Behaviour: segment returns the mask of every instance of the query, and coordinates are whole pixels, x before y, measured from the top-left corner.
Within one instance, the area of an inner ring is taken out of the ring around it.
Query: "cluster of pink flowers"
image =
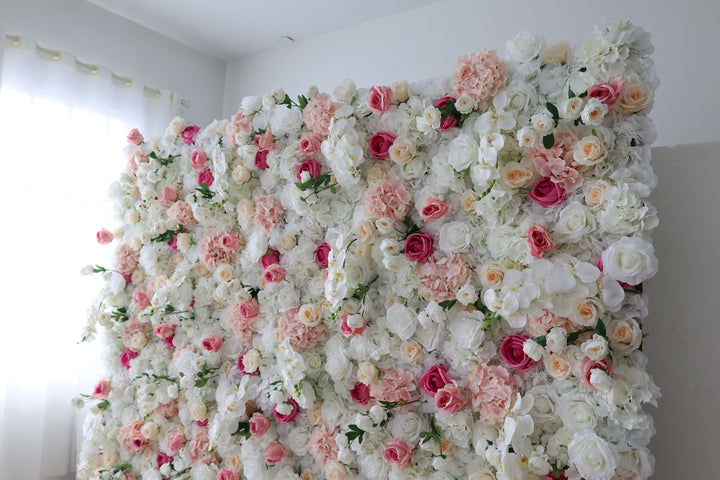
[[[219,265],[232,262],[236,253],[240,246],[241,238],[236,234],[232,232],[213,232],[206,235],[203,239],[200,245],[200,256],[202,261],[208,268],[213,269]]]
[[[314,325],[310,326],[302,322],[298,316],[299,307],[295,307],[282,316],[278,323],[278,327],[283,338],[288,340],[293,348],[298,351],[304,351],[313,347],[319,343],[324,336],[324,329],[322,324]]]
[[[335,439],[336,431],[324,425],[314,429],[311,435],[310,440],[309,450],[316,462],[323,466],[324,466],[331,461],[337,460],[338,456],[338,447]]]
[[[254,298],[252,300],[240,303],[236,302],[229,309],[227,317],[227,321],[234,334],[242,341],[249,341],[254,331],[255,320],[259,313],[259,304]]]
[[[482,420],[490,424],[495,424],[503,419],[514,403],[519,383],[519,379],[502,366],[492,366],[480,363],[468,380],[467,387],[471,396],[470,400],[473,408],[478,411]]]
[[[270,195],[260,197],[256,200],[254,212],[256,225],[267,233],[277,226],[282,219],[284,211],[279,201]]]
[[[483,50],[483,51],[460,57],[451,78],[454,91],[456,95],[466,94],[480,102],[493,97],[505,86],[506,80],[504,66],[494,51]]]
[[[401,179],[395,177],[376,186],[370,187],[364,196],[364,203],[365,209],[370,217],[375,219],[384,218],[390,218],[394,220],[400,220],[407,214],[410,202],[410,195]]]
[[[322,93],[311,99],[303,110],[303,117],[306,125],[312,132],[324,138],[328,134],[330,123],[338,107],[336,103],[332,102],[329,95]]]
[[[134,420],[120,429],[118,433],[118,442],[130,452],[137,452],[143,449],[147,445],[148,440],[141,432],[142,426],[143,426],[140,420]]]
[[[418,278],[420,283],[419,292],[423,297],[430,301],[440,302],[455,299],[457,291],[470,279],[470,271],[464,258],[460,255],[452,254],[438,260],[432,257],[430,258],[418,268]]]
[[[412,400],[415,394],[417,387],[414,376],[408,371],[401,369],[384,369],[378,379],[370,384],[370,393],[371,397],[379,401],[392,402],[408,402]]]

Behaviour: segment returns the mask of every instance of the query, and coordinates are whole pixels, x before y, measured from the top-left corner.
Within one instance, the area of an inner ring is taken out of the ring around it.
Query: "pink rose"
[[[392,89],[386,86],[374,86],[368,91],[367,105],[370,111],[377,114],[381,114],[386,112],[392,107]]]
[[[223,340],[221,336],[216,334],[212,334],[202,339],[202,346],[206,351],[211,352],[218,352],[221,348],[223,344]]]
[[[531,254],[535,258],[542,258],[544,252],[549,252],[555,249],[555,244],[552,240],[549,232],[546,226],[537,224],[533,224],[527,231],[527,244]]]
[[[419,232],[408,235],[405,241],[404,249],[404,253],[407,258],[421,263],[426,261],[433,254],[434,238],[425,232]]]
[[[261,259],[261,266],[265,269],[270,265],[279,263],[280,259],[280,252],[270,247],[266,253],[265,253]]]
[[[395,141],[397,137],[394,133],[387,131],[379,131],[372,136],[369,142],[369,152],[376,158],[382,160],[389,158],[389,149]]]
[[[273,406],[273,413],[277,421],[281,423],[288,423],[295,419],[298,413],[299,407],[297,403],[294,399],[290,398],[285,402],[292,406],[292,411],[289,413],[284,415],[277,412],[277,404]]]
[[[568,480],[564,472],[564,470],[559,477],[557,476],[552,472],[551,472],[545,476],[544,480]]]
[[[441,122],[439,127],[441,131],[447,131],[459,125],[459,118],[453,114],[443,113],[441,115]],[[440,109],[444,109],[449,101],[455,102],[456,99],[450,96],[443,97],[434,104],[434,106]]]
[[[195,135],[200,131],[200,127],[195,125],[187,126],[182,133],[182,138],[185,144],[194,144],[194,139]]]
[[[258,150],[255,156],[254,164],[259,170],[264,170],[268,168],[267,159],[268,154],[268,150]]]
[[[129,133],[127,136],[127,142],[130,144],[135,145],[139,145],[143,143],[144,139],[143,135],[139,132],[137,128],[133,128]]]
[[[239,480],[239,477],[236,471],[226,468],[224,468],[219,470],[216,480]]]
[[[438,198],[430,197],[426,201],[424,206],[419,211],[421,218],[427,223],[429,223],[442,218],[451,210],[451,206],[447,204]]]
[[[551,181],[549,177],[543,178],[534,185],[528,195],[530,199],[541,206],[546,208],[559,205],[567,198],[567,192],[557,184]]]
[[[133,421],[119,430],[117,438],[120,444],[129,452],[138,452],[147,445],[148,439],[142,435],[141,431],[143,424],[138,420],[133,420]]]
[[[103,227],[101,230],[96,233],[96,238],[98,243],[102,245],[105,245],[111,243],[114,237],[112,233],[107,229]]]
[[[205,168],[208,159],[206,153],[202,150],[196,149],[198,150],[193,151],[191,158],[191,167],[195,170],[199,171]]]
[[[448,383],[436,392],[435,399],[436,407],[449,413],[456,413],[462,409],[467,400],[465,396],[461,392],[458,386],[453,383]]]
[[[133,293],[133,302],[141,311],[145,309],[150,305],[150,301],[147,294],[144,290],[136,289]]]
[[[262,276],[263,281],[267,284],[279,283],[285,279],[287,273],[285,269],[275,262],[274,264],[268,265],[265,269]]]
[[[286,454],[284,447],[279,442],[275,441],[271,441],[266,448],[263,455],[265,462],[269,464],[273,464],[281,462]]]
[[[161,193],[161,203],[164,205],[169,205],[174,203],[177,199],[177,193],[174,188],[168,187],[164,187]]]
[[[613,373],[612,363],[608,357],[600,361],[594,361],[588,357],[585,357],[577,363],[577,368],[580,373],[582,384],[589,389],[594,391],[598,390],[590,383],[590,377],[593,369],[598,369],[603,371],[610,375]]]
[[[321,268],[328,268],[328,257],[331,250],[330,245],[326,242],[324,242],[318,246],[315,252],[315,257],[316,261]]]
[[[270,425],[270,420],[262,414],[258,412],[255,412],[249,421],[250,431],[253,436],[262,436],[268,429]]]
[[[99,400],[107,400],[110,392],[112,388],[110,381],[105,379],[101,379],[95,386],[92,393],[93,397]]]
[[[161,323],[156,326],[154,330],[155,335],[160,338],[165,339],[174,335],[175,325],[168,323]]]
[[[136,475],[132,472],[125,472],[124,475],[124,480],[137,480],[137,479]]]
[[[259,134],[254,137],[254,143],[258,148],[260,150],[265,150],[270,151],[275,150],[276,146],[274,136],[269,128],[265,133]]]
[[[122,353],[120,357],[120,361],[123,367],[124,367],[129,370],[130,368],[130,361],[136,358],[139,354],[133,350],[127,349],[122,352]]]
[[[311,178],[316,178],[321,172],[321,167],[320,163],[316,160],[311,158],[312,159],[307,159],[301,163],[298,169],[296,176],[298,182],[302,182],[301,176],[302,172],[309,172]]]
[[[244,302],[240,304],[237,310],[239,315],[241,319],[246,320],[254,318],[258,316],[259,312],[259,305],[256,299],[252,299],[252,300]]]
[[[184,435],[177,430],[173,430],[168,438],[167,444],[167,448],[170,453],[174,453],[180,450],[186,443],[186,439]]]
[[[358,328],[352,328],[348,326],[347,322],[347,318],[349,314],[345,313],[341,316],[341,324],[340,328],[343,335],[349,338],[353,336],[360,335],[365,331],[366,326],[366,322],[363,323],[362,327]]]
[[[362,405],[368,405],[370,398],[370,388],[366,385],[360,382],[356,382],[354,386],[350,393],[352,398],[355,403]]]
[[[447,374],[447,367],[440,365],[433,365],[424,372],[420,378],[419,383],[420,388],[427,394],[435,398],[436,393],[446,385],[451,382]]]
[[[162,452],[161,452],[157,455],[156,459],[157,469],[161,468],[164,464],[172,462],[174,458]]]
[[[531,337],[523,335],[509,334],[504,339],[500,347],[500,355],[503,360],[509,367],[522,372],[528,371],[538,363],[526,354],[523,349],[523,343]]]
[[[388,464],[396,465],[401,468],[408,464],[411,460],[413,455],[413,445],[407,443],[395,438],[393,438],[386,446],[383,453],[383,457]]]
[[[322,139],[319,135],[313,132],[306,132],[303,136],[300,141],[299,147],[301,152],[306,155],[310,155],[321,152],[320,151]]]
[[[603,82],[589,87],[587,91],[588,95],[588,98],[597,98],[602,103],[608,105],[608,112],[612,111],[619,98],[622,96],[627,82],[627,78],[622,76],[617,76],[611,83]]]
[[[214,177],[210,169],[204,169],[199,173],[198,178],[198,183],[203,183],[207,185],[209,187],[213,184],[214,180]]]

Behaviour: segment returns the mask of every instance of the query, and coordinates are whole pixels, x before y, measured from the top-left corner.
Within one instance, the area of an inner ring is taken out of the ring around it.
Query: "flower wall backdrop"
[[[648,314],[642,283],[658,271],[649,233],[659,221],[647,198],[657,182],[649,162],[655,131],[648,117],[656,84],[648,33],[624,20],[595,28],[593,37],[572,49],[567,43],[548,44],[525,31],[507,43],[507,59],[487,50],[461,57],[449,78],[364,89],[347,80],[330,95],[313,88],[294,99],[278,88],[264,97],[246,98],[237,115],[202,128],[175,118],[163,137],[147,139],[135,129],[128,135],[128,169],[110,189],[122,227],[98,231],[98,242],[115,246],[114,265],[85,267],[106,277],[106,285],[91,312],[84,338],[102,336],[109,372],[89,394],[73,399],[76,406],[91,405],[77,471],[80,478],[161,479],[538,479],[635,480],[650,477],[654,461],[646,446],[655,430],[643,404],[654,404],[660,393],[646,372],[641,320]]]

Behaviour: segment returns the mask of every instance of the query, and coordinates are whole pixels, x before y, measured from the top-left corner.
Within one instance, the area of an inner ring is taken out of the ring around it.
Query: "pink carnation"
[[[379,131],[373,135],[369,141],[369,150],[372,156],[377,159],[384,160],[389,158],[389,149],[395,141],[397,137],[394,133],[387,131]]]
[[[108,399],[111,389],[112,389],[110,381],[105,379],[101,379],[95,386],[92,393],[93,397],[99,400],[104,400]]]
[[[173,430],[169,436],[167,442],[167,448],[169,453],[174,453],[178,451],[185,445],[186,441],[185,436],[181,432],[177,430]]]
[[[142,423],[138,420],[134,420],[129,424],[120,429],[118,433],[118,442],[129,452],[134,453],[139,452],[149,441],[141,434]]]
[[[447,204],[438,198],[430,197],[425,202],[424,206],[419,211],[421,217],[426,223],[430,223],[434,221],[442,218],[450,212],[451,206]]]
[[[402,219],[407,213],[410,201],[410,195],[401,179],[393,178],[381,184],[368,189],[364,196],[364,202],[365,210],[371,218],[377,219],[387,217],[396,220]]]
[[[202,341],[202,346],[206,351],[211,352],[218,352],[222,348],[223,340],[221,336],[216,334],[212,334],[205,337]]]
[[[372,397],[379,401],[394,402],[409,402],[415,394],[417,388],[414,377],[409,371],[399,369],[394,370],[383,370],[377,381],[373,382],[370,386],[370,393]]]
[[[301,152],[306,155],[310,155],[318,153],[321,151],[321,146],[322,138],[317,134],[313,132],[306,132],[302,137],[300,141],[299,146]]]
[[[186,127],[182,133],[182,138],[185,144],[194,144],[195,141],[194,136],[200,131],[200,127],[196,125],[191,125]]]
[[[133,128],[129,133],[127,136],[127,142],[132,145],[139,145],[144,142],[144,138],[137,128]]]
[[[101,230],[96,233],[96,239],[99,244],[104,245],[111,243],[113,239],[114,238],[112,233],[107,229],[106,228],[102,228]]]
[[[333,117],[338,105],[331,101],[329,95],[325,93],[321,93],[311,100],[303,110],[303,115],[305,123],[312,132],[322,137],[326,137],[329,131],[330,122]]]
[[[393,96],[391,88],[386,86],[374,86],[368,91],[367,106],[370,111],[377,114],[383,114],[391,109]]]
[[[159,416],[166,418],[173,418],[177,416],[179,412],[178,399],[174,399],[169,402],[165,403],[159,403],[157,407],[155,408],[154,413]]]
[[[271,151],[276,149],[275,139],[269,127],[265,133],[259,134],[254,137],[254,144],[261,150]]]
[[[269,419],[259,412],[255,412],[252,416],[249,421],[250,431],[253,436],[261,436],[269,429],[270,423]]]
[[[389,464],[394,465],[401,468],[407,465],[412,460],[413,452],[413,445],[410,444],[398,439],[394,438],[389,441],[384,450],[383,455],[384,460]]]
[[[213,269],[219,265],[225,263],[231,263],[240,244],[240,238],[235,234],[231,232],[213,232],[206,235],[201,242],[200,247],[200,257],[203,262],[208,268]]]
[[[338,456],[338,447],[335,439],[336,431],[326,426],[321,426],[314,429],[311,435],[310,441],[309,450],[316,462],[323,466],[324,466],[331,461],[337,460]]]
[[[468,380],[467,388],[470,394],[472,407],[479,412],[481,420],[490,424],[496,424],[502,421],[514,403],[517,391],[518,379],[502,366],[490,366],[480,363]]]
[[[256,225],[267,233],[277,226],[282,219],[284,211],[279,201],[272,196],[259,196],[255,203],[254,215]]]
[[[176,201],[167,211],[167,216],[175,220],[180,224],[186,227],[194,225],[196,221],[192,211],[192,208],[188,202],[182,201]]]
[[[324,335],[323,323],[309,327],[298,318],[299,307],[295,307],[282,316],[278,322],[278,326],[283,339],[287,339],[295,350],[301,352],[309,349],[319,344]]]
[[[445,386],[438,390],[435,396],[435,404],[437,408],[449,413],[456,413],[461,410],[467,400],[460,390],[458,386],[453,383],[447,383]]]
[[[177,200],[177,193],[174,188],[168,187],[164,187],[161,193],[161,203],[164,205],[169,205],[173,203]]]
[[[239,480],[239,478],[238,473],[234,470],[227,468],[219,469],[216,480]]]
[[[147,308],[150,304],[150,299],[148,298],[148,294],[144,290],[136,289],[133,293],[133,302],[139,309],[141,311]]]
[[[451,79],[455,95],[466,94],[476,99],[479,103],[493,97],[503,89],[506,81],[503,64],[494,51],[483,50],[483,51],[460,57]]]
[[[470,271],[465,261],[462,256],[453,254],[438,260],[432,257],[418,267],[418,279],[420,283],[418,291],[426,300],[438,302],[455,299],[457,291],[470,279]]]
[[[139,259],[139,252],[135,250],[127,244],[123,244],[116,250],[113,263],[116,270],[117,270],[124,275],[131,275],[137,266]]]

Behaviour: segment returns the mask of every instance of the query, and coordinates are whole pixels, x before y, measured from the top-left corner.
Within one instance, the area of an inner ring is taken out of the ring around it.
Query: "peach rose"
[[[575,146],[573,153],[574,161],[580,165],[589,166],[593,166],[603,161],[607,156],[607,150],[605,145],[598,137],[591,135],[579,140]]]
[[[652,88],[649,84],[637,82],[626,85],[625,90],[615,106],[617,111],[624,114],[630,114],[643,112],[648,110],[652,107],[654,98],[654,92]]]
[[[592,297],[589,297],[578,300],[575,304],[568,318],[575,325],[594,328],[600,315],[604,314],[604,308],[598,299]]]
[[[610,345],[613,351],[620,353],[624,355],[628,355],[639,347],[642,341],[642,331],[637,321],[632,318],[617,320],[611,321],[607,329],[608,337]]]

